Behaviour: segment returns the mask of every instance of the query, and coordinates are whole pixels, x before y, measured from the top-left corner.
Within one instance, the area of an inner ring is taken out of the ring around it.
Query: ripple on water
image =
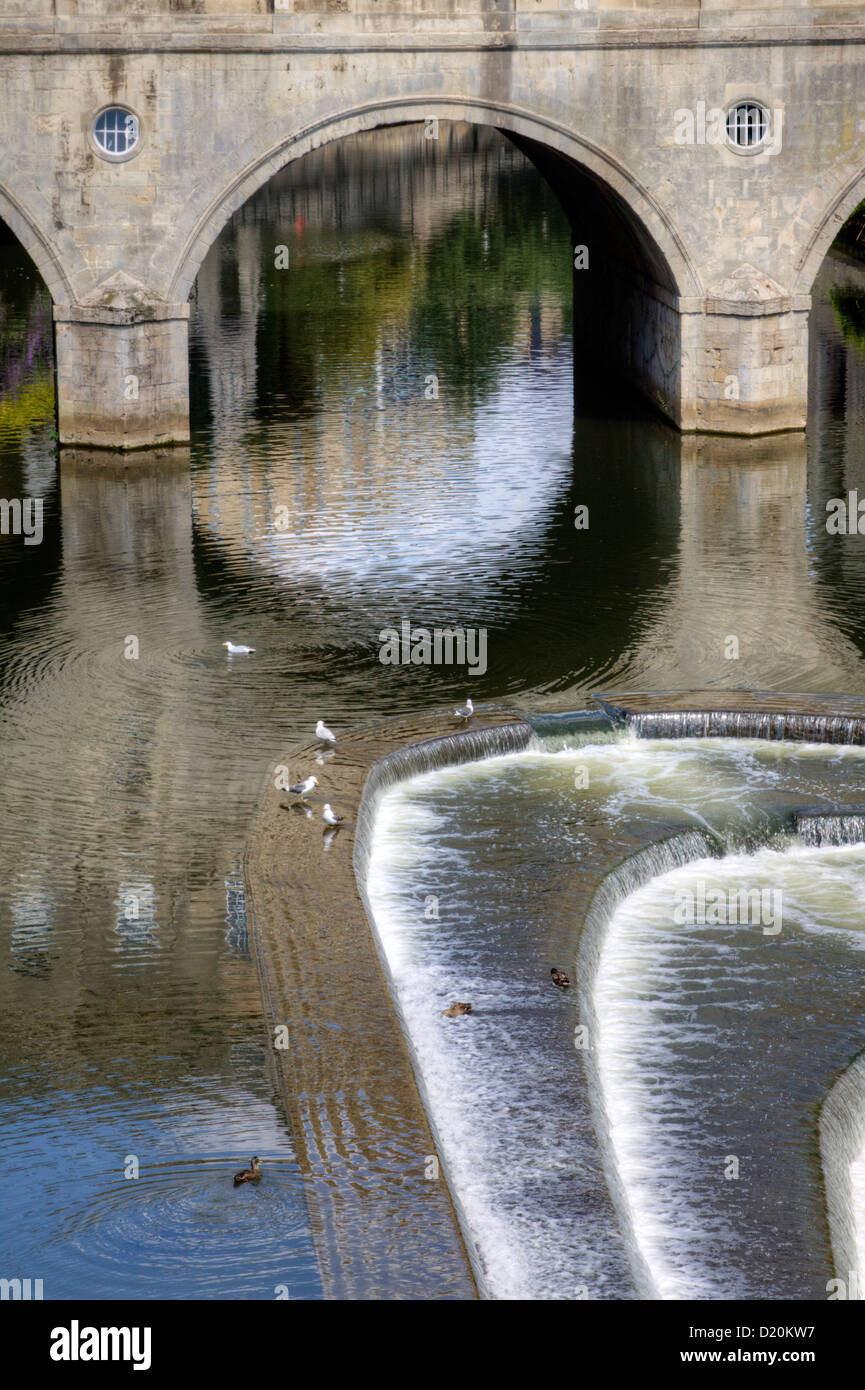
[[[0,1222],[0,1244],[44,1279],[46,1297],[227,1298],[272,1299],[283,1284],[291,1297],[315,1296],[319,1286],[302,1181],[276,1113],[258,1099],[197,1086],[151,1093],[136,1080],[134,1062],[124,1068],[119,1058],[115,1075],[101,1078],[88,1093],[47,1094],[40,1104],[24,1095],[0,1135],[6,1171],[13,1170],[6,1151],[13,1121],[18,1142],[15,1210],[7,1203]],[[247,1166],[252,1151],[263,1160],[260,1182],[233,1187],[233,1173]],[[218,1131],[237,1140],[232,1148],[200,1151]],[[165,1153],[166,1139],[179,1144],[174,1153]],[[117,1110],[117,1095],[124,1096],[123,1114]],[[162,1152],[152,1155],[155,1137]]]

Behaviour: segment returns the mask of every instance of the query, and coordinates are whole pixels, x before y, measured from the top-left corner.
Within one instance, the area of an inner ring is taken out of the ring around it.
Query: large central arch
[[[187,298],[205,255],[232,214],[265,183],[289,163],[316,148],[349,135],[382,126],[423,121],[431,117],[493,127],[518,139],[565,157],[574,169],[600,187],[629,223],[633,233],[644,241],[647,263],[663,273],[664,287],[677,301],[702,299],[703,291],[700,276],[671,217],[633,173],[611,154],[550,119],[514,106],[468,98],[415,97],[365,104],[326,117],[290,134],[263,152],[242,148],[234,153],[241,168],[189,225],[180,254],[172,268],[165,298],[176,303]]]

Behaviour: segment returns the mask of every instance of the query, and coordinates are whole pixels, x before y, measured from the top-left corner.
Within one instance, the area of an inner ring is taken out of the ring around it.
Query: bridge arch
[[[72,290],[58,253],[40,229],[37,221],[24,206],[4,185],[0,182],[0,218],[9,228],[28,254],[39,272],[55,305],[67,305],[73,301]]]
[[[815,279],[832,244],[847,220],[859,204],[865,200],[865,170],[859,170],[846,181],[827,205],[819,222],[814,226],[797,263],[791,294],[809,295]]]
[[[227,182],[190,226],[182,250],[172,270],[166,299],[178,302],[187,298],[206,254],[233,213],[287,164],[316,148],[349,135],[387,125],[420,123],[431,117],[493,127],[533,147],[563,156],[576,173],[589,178],[628,226],[632,238],[639,243],[654,279],[675,299],[701,298],[703,291],[699,273],[671,217],[639,180],[617,158],[556,122],[514,106],[477,100],[411,97],[366,104],[324,118],[289,135],[265,151],[249,155],[236,175]]]

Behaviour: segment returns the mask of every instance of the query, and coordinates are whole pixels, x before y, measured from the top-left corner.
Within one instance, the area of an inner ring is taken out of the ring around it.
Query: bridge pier
[[[682,431],[754,436],[806,427],[808,375],[808,296],[792,299],[750,267],[720,293],[688,299],[597,258],[593,275],[575,271],[574,294],[575,354],[604,365],[645,396]]]
[[[677,423],[682,430],[749,435],[805,428],[807,412],[809,296],[789,297],[769,282],[772,293],[761,297],[758,292],[766,278],[749,267],[740,282],[747,281],[749,292],[740,298],[730,297],[730,285],[725,296],[708,294],[700,309],[682,314],[682,376]]]
[[[104,304],[55,306],[58,433],[60,444],[126,450],[150,448],[189,441],[188,304],[140,303],[109,307]],[[112,290],[111,298],[125,298]]]
[[[752,435],[805,428],[807,410],[809,297],[787,297],[757,272],[730,278],[723,294],[688,300],[597,260],[590,274],[575,271],[575,353],[603,362],[646,396],[682,431]],[[145,449],[189,441],[188,304],[153,304],[134,307],[55,306],[58,420],[59,442],[64,445],[121,450]]]

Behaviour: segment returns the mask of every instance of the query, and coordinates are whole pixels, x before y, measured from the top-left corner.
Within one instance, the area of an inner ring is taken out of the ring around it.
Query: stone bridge
[[[683,430],[749,434],[802,428],[806,421],[810,293],[823,258],[842,223],[865,196],[865,6],[765,1],[761,7],[732,9],[716,0],[677,3],[538,0],[0,0],[0,215],[27,248],[52,294],[56,329],[60,442],[128,449],[188,439],[187,299],[203,258],[231,214],[281,167],[326,142],[372,127],[417,121],[417,140],[435,136],[435,121],[465,120],[500,128],[534,161],[556,189],[574,228],[575,345],[629,378]]]

